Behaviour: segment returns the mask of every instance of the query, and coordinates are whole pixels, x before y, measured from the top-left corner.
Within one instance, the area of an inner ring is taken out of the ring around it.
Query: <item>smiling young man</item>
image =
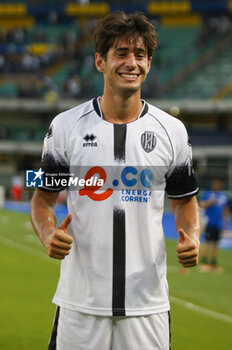
[[[57,116],[53,121],[45,138],[42,165],[44,172],[66,174],[74,168],[88,167],[86,179],[97,173],[107,182],[109,169],[117,168],[121,175],[102,188],[96,187],[69,190],[67,201],[69,213],[61,224],[57,227],[54,209],[61,186],[45,186],[35,191],[31,204],[31,217],[33,226],[49,256],[62,260],[60,280],[53,300],[58,306],[53,332],[49,346],[49,350],[143,350],[147,349],[170,350],[169,308],[168,289],[166,274],[166,256],[162,220],[165,190],[171,200],[178,234],[177,251],[178,261],[185,267],[195,266],[198,262],[200,227],[200,213],[195,195],[198,191],[191,165],[191,148],[185,128],[181,122],[141,99],[141,87],[149,72],[153,53],[157,44],[157,36],[153,26],[143,14],[126,15],[122,12],[114,12],[100,20],[94,35],[96,68],[104,75],[104,91],[102,95]]]
[[[116,27],[121,23],[104,22],[100,23],[95,33],[95,49],[96,55],[95,60],[97,69],[104,75],[104,91],[103,95],[100,99],[100,105],[105,119],[114,123],[127,123],[138,119],[138,111],[142,111],[143,103],[141,100],[141,87],[150,69],[152,55],[157,43],[157,37],[155,32],[150,23],[146,22],[147,28],[147,37],[150,34],[149,38],[145,44],[142,32],[143,28],[143,17],[135,16],[131,18],[131,25],[134,18],[140,32],[133,32],[129,30],[130,23],[128,20],[128,32],[124,32],[126,28],[122,29],[122,33],[120,35],[120,29]],[[114,42],[109,41],[109,36],[114,37]],[[108,45],[105,45],[106,42],[104,36],[108,39]],[[119,31],[118,36],[114,35],[117,30]]]

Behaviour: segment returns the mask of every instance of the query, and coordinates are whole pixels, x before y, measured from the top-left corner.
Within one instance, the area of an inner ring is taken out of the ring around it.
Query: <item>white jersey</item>
[[[98,98],[60,114],[53,120],[48,133],[45,138],[42,165],[44,171],[50,174],[58,172],[61,178],[67,173],[75,173],[75,169],[82,170],[85,180],[96,174],[105,179],[101,188],[83,186],[79,187],[72,186],[68,191],[67,203],[69,212],[74,215],[68,233],[73,236],[74,241],[70,254],[62,261],[60,278],[54,301],[57,305],[81,312],[98,315],[145,315],[169,311],[168,287],[166,276],[166,260],[165,243],[162,225],[163,208],[165,189],[170,198],[183,198],[196,195],[198,190],[191,166],[191,148],[185,128],[181,122],[155,107],[143,101],[143,108],[137,120],[127,124],[114,124],[103,120]],[[55,184],[50,182],[45,184],[43,190],[50,191],[58,191],[63,189],[59,181]],[[108,173],[117,167],[117,176]]]

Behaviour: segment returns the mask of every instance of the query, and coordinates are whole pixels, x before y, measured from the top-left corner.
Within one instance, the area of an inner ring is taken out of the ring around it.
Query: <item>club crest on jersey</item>
[[[86,134],[83,138],[83,139],[85,142],[83,143],[83,147],[97,147],[97,142],[95,141],[96,137],[94,134]]]
[[[142,146],[145,151],[145,152],[149,153],[150,152],[155,148],[156,144],[156,137],[155,137],[153,132],[147,131],[145,131],[141,136],[141,142]]]

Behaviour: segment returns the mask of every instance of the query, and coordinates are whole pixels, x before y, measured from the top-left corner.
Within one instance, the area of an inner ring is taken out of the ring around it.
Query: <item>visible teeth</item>
[[[138,76],[135,74],[121,74],[122,77],[127,78],[135,78]]]

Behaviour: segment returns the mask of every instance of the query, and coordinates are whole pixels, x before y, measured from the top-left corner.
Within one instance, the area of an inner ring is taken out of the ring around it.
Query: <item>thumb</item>
[[[62,223],[59,224],[58,228],[63,230],[66,231],[68,227],[72,220],[72,215],[73,214],[69,213],[68,214],[62,222]]]
[[[178,228],[179,241],[180,243],[184,243],[188,237],[184,230],[180,228],[179,230]]]

